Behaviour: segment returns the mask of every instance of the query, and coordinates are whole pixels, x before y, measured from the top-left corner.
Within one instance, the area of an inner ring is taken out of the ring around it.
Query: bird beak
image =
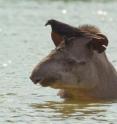
[[[49,25],[49,22],[47,20],[47,24],[46,22],[45,26]]]

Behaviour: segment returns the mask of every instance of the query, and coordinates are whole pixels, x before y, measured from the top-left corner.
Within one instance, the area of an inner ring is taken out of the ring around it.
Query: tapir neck
[[[93,61],[97,71],[98,79],[99,77],[98,83],[95,88],[88,90],[81,89],[77,89],[71,90],[71,93],[70,90],[65,90],[64,93],[65,91],[65,96],[69,96],[80,99],[116,99],[117,97],[117,73],[115,69],[111,63],[109,62],[105,53],[101,54],[98,55],[97,52],[95,56],[94,54],[93,60],[94,59]]]
[[[117,98],[117,73],[115,69],[111,63],[109,62],[105,53],[97,55],[95,57],[94,63],[95,62],[97,68],[98,78],[99,76],[99,81],[97,86],[96,89],[93,90],[95,91],[94,95],[104,98],[108,97],[113,98],[111,97],[115,98],[113,97]]]

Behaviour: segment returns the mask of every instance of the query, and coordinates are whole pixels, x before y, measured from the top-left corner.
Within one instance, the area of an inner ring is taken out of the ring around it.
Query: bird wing
[[[51,35],[51,37],[56,47],[64,40],[62,36],[55,32],[52,32]]]

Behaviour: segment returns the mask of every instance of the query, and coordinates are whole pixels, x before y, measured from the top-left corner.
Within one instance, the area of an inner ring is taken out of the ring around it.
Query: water
[[[53,18],[66,22],[75,26],[82,24],[93,24],[98,26],[108,37],[110,42],[108,47],[107,52],[108,57],[115,67],[117,67],[117,44],[116,40],[117,24],[117,1],[105,1],[101,2],[95,1],[90,1],[86,2],[80,1],[50,1],[26,0],[0,0],[0,88],[0,124],[64,124],[100,124],[116,124],[117,118],[117,102],[115,101],[86,102],[78,101],[65,101],[61,99],[56,95],[58,91],[50,88],[44,88],[40,86],[35,86],[29,79],[30,74],[35,64],[39,62],[42,58],[48,54],[48,52],[54,48],[53,44],[50,37],[50,27],[45,28],[44,25],[47,20]]]

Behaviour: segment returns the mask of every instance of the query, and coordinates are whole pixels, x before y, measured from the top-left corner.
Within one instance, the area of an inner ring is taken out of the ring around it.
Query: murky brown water
[[[58,1],[49,1],[27,0],[0,0],[0,88],[0,124],[100,124],[117,124],[117,102],[115,101],[86,102],[76,101],[65,101],[61,99],[56,95],[58,91],[50,88],[44,88],[40,86],[36,86],[29,80],[29,76],[32,70],[34,65],[40,61],[48,52],[54,48],[54,46],[50,38],[50,27],[45,28],[44,25],[47,20],[51,18],[59,19],[60,20],[76,26],[80,24],[92,24],[96,25],[101,28],[103,32],[105,32],[108,37],[110,41],[108,49],[107,54],[111,62],[117,67],[117,43],[116,39],[117,27],[117,1],[105,2],[92,2],[90,1],[86,2],[72,1],[66,2]]]

